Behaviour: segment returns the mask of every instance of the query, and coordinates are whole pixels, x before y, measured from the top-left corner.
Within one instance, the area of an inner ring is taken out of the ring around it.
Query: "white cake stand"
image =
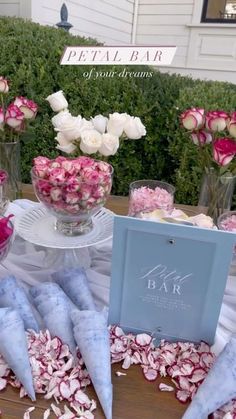
[[[14,222],[15,230],[18,235],[25,240],[32,243],[37,246],[43,247],[47,249],[44,264],[45,267],[54,267],[66,266],[70,267],[77,266],[88,268],[91,262],[89,252],[89,247],[100,244],[112,238],[114,214],[110,210],[103,208],[98,211],[92,218],[93,224],[93,228],[89,233],[78,236],[66,236],[59,232],[55,228],[55,218],[44,206],[38,205],[30,209],[20,216],[16,216]]]

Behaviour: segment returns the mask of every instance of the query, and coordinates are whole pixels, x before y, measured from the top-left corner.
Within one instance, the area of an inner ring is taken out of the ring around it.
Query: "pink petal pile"
[[[91,383],[87,370],[85,369],[84,362],[78,352],[78,362],[74,366],[74,359],[69,350],[67,345],[63,345],[58,337],[51,338],[49,331],[37,333],[33,331],[27,333],[28,348],[33,377],[35,392],[39,394],[44,394],[44,399],[49,399],[53,398],[58,403],[63,401],[67,401],[71,409],[70,417],[64,415],[58,407],[56,410],[56,416],[61,419],[67,419],[79,417],[90,419],[94,418],[92,411],[96,408],[96,404],[94,400],[90,400],[88,396],[84,393],[83,389]],[[24,397],[26,393],[20,383],[15,377],[2,358],[0,356],[0,390],[4,389],[9,384],[13,387],[20,388],[20,397]],[[73,411],[73,417],[71,414]]]
[[[84,214],[88,213],[93,209],[103,206],[110,192],[112,184],[112,167],[107,163],[83,156],[72,159],[60,156],[53,160],[40,156],[34,159],[34,163],[32,179],[36,194],[39,200],[49,208],[60,214],[70,214],[72,215],[80,213]]]
[[[129,204],[129,216],[133,216],[142,212],[150,212],[156,209],[160,209],[169,210],[173,208],[173,199],[174,199],[173,195],[163,188],[157,187],[153,189],[146,186],[142,186],[142,187],[135,189],[131,192]]]
[[[154,347],[154,339],[149,335],[144,333],[136,335],[130,334],[125,334],[119,326],[110,326],[111,359],[113,363],[122,362],[122,368],[126,370],[132,365],[140,364],[144,377],[149,381],[154,381],[159,377],[171,377],[174,387],[161,382],[158,387],[159,391],[175,391],[175,396],[180,402],[185,403],[191,400],[215,361],[215,356],[211,351],[209,345],[204,342],[197,344],[186,342],[169,343],[162,340],[159,347]],[[44,394],[44,398],[48,400],[54,398],[57,405],[51,403],[51,407],[44,412],[44,419],[48,419],[51,411],[60,419],[72,419],[77,418],[94,419],[93,411],[96,407],[96,402],[89,399],[84,390],[91,382],[81,356],[78,351],[78,362],[75,366],[74,360],[68,349],[67,345],[63,345],[58,337],[51,338],[49,331],[37,333],[30,331],[27,335],[29,354],[36,393]],[[20,389],[20,397],[25,397],[24,390],[0,355],[0,390],[4,389],[8,384]],[[232,400],[214,413],[211,419],[236,419],[236,400]],[[30,419],[30,412],[34,410],[33,406],[25,412],[24,419]],[[64,401],[68,404],[62,409],[58,404]],[[127,375],[118,371],[117,376]]]
[[[164,377],[169,376],[172,380],[176,387],[175,394],[178,400],[184,403],[191,400],[197,389],[204,379],[215,359],[214,353],[211,353],[209,345],[203,342],[198,345],[184,342],[170,343],[162,341],[159,347],[154,347],[153,338],[146,334],[140,334],[136,336],[131,334],[125,335],[123,331],[118,326],[113,326],[110,331],[111,341],[111,350],[112,362],[118,362],[123,361],[122,367],[125,369],[129,368],[131,364],[140,364],[145,378],[149,381],[155,381],[158,376]]]

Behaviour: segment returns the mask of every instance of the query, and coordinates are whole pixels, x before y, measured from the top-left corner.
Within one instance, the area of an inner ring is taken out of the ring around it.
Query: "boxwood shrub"
[[[101,77],[88,79],[83,75],[90,70],[91,66],[60,66],[60,58],[66,45],[97,45],[96,40],[73,36],[62,30],[37,24],[21,19],[0,17],[0,28],[1,48],[0,53],[0,74],[8,78],[11,82],[10,94],[12,98],[16,95],[28,96],[38,103],[39,111],[30,131],[26,132],[22,138],[21,146],[22,162],[22,178],[25,183],[30,181],[29,172],[33,158],[39,154],[51,157],[58,155],[51,120],[53,114],[45,98],[50,94],[60,89],[64,91],[73,114],[82,114],[86,119],[100,113],[106,115],[113,112],[126,112],[141,118],[147,129],[147,136],[143,140],[126,141],[115,156],[109,159],[115,170],[113,193],[124,195],[128,194],[128,184],[135,179],[149,178],[169,181],[177,187],[177,201],[192,204],[196,203],[200,176],[200,172],[195,149],[179,124],[179,113],[190,106],[200,106],[211,109],[233,110],[236,106],[236,85],[214,82],[194,81],[190,78],[173,75],[163,74],[148,67],[129,66],[125,69],[130,72],[152,72],[152,77]],[[109,66],[94,66],[94,72],[122,72],[125,67]]]

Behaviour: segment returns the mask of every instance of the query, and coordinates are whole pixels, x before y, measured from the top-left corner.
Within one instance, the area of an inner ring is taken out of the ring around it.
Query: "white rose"
[[[126,113],[119,113],[115,112],[115,113],[109,115],[109,117],[107,125],[107,132],[111,134],[119,137],[122,135],[127,119],[130,116]]]
[[[96,115],[95,117],[91,119],[95,130],[96,130],[102,134],[104,134],[106,130],[108,119],[109,118],[102,116],[104,115]]]
[[[81,116],[80,117],[76,117],[69,115],[65,118],[64,119],[63,123],[60,124],[60,128],[55,128],[55,131],[61,132],[67,140],[72,141],[80,138],[81,134],[81,130],[83,123]]]
[[[98,131],[94,130],[86,130],[88,131],[83,131],[81,135],[80,147],[81,151],[87,154],[92,154],[97,152],[101,146],[102,144],[102,137],[100,133]]]
[[[84,118],[82,118],[81,125],[81,132],[87,130],[94,130],[94,127],[91,121],[89,121]]]
[[[76,149],[76,146],[71,142],[66,139],[63,134],[59,132],[55,138],[58,143],[56,147],[58,149],[68,154],[69,154],[73,153]]]
[[[125,125],[124,130],[124,131],[126,135],[129,139],[138,139],[145,135],[146,135],[146,131],[145,127],[142,123],[139,117],[133,117],[129,116]]]
[[[67,109],[62,111],[61,111],[52,118],[51,121],[54,127],[59,129],[64,126],[63,125],[63,123],[64,125],[69,118],[69,121],[72,116],[68,110]]]
[[[102,144],[98,151],[100,151],[98,152],[104,156],[107,156],[114,155],[117,151],[119,147],[119,139],[118,137],[108,133],[106,133],[102,135]]]
[[[61,91],[59,91],[48,96],[46,99],[49,103],[51,107],[54,112],[59,112],[62,110],[67,108],[68,107],[68,103],[65,97],[64,96],[63,91],[59,90]]]

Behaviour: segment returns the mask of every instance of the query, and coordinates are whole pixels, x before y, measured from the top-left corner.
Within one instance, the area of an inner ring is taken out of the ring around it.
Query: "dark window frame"
[[[235,19],[219,18],[208,18],[206,17],[208,4],[208,0],[204,0],[202,11],[201,19],[201,23],[218,23],[231,24],[235,24],[236,22],[236,17]]]

